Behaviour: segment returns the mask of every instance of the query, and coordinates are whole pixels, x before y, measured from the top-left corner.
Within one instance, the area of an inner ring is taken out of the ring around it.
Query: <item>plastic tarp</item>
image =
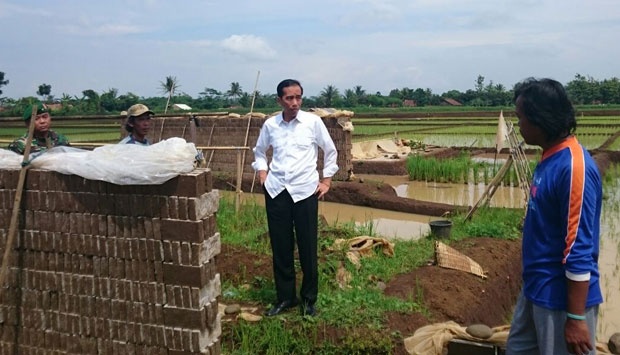
[[[40,169],[56,171],[64,174],[81,176],[87,179],[104,181],[120,185],[140,185],[161,184],[174,177],[193,170],[198,151],[193,143],[187,143],[183,138],[170,138],[149,146],[129,144],[114,144],[102,146],[91,150],[60,146],[52,148],[40,154],[33,154],[29,163],[30,167]],[[0,168],[21,168],[23,156],[2,148],[0,152]]]

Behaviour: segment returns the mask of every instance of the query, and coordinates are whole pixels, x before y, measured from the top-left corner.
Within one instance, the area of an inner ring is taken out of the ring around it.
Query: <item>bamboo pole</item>
[[[489,184],[483,194],[474,206],[470,210],[466,216],[464,221],[468,221],[480,205],[488,202],[492,197],[496,191],[503,178],[508,171],[510,167],[513,163],[513,157],[508,155],[508,158],[504,164]]]
[[[17,230],[17,225],[21,202],[23,189],[28,167],[29,158],[34,131],[35,122],[37,114],[37,105],[32,105],[32,113],[28,130],[28,135],[22,161],[22,165],[18,179],[13,207],[8,234],[1,266],[0,271],[0,300],[2,299],[3,295],[5,281],[9,266],[10,253],[13,247],[13,243]]]
[[[249,131],[252,118],[253,110],[257,90],[258,80],[259,82],[260,71],[258,71],[255,83],[253,95],[251,105],[248,119],[248,123],[246,129],[244,144],[244,146],[248,146]],[[245,163],[245,153],[246,152],[244,149],[241,164],[241,169],[240,173],[242,176]],[[254,175],[252,185],[251,192],[253,192],[253,188],[255,176],[256,176],[256,172],[254,172]]]

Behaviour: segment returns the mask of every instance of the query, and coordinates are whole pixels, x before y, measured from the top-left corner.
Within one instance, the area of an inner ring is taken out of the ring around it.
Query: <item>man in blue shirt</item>
[[[603,300],[600,288],[598,263],[600,222],[602,199],[602,186],[600,174],[594,160],[573,134],[576,128],[575,113],[563,86],[553,79],[529,79],[516,86],[514,96],[520,132],[527,144],[540,146],[543,150],[541,159],[534,172],[523,230],[522,248],[523,288],[516,305],[507,344],[506,354],[541,354],[545,355],[582,354],[594,354],[598,307]]]

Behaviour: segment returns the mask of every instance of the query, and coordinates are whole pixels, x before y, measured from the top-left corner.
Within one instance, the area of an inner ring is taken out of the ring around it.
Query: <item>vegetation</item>
[[[397,274],[406,272],[426,263],[433,255],[434,249],[433,238],[429,236],[418,241],[395,241],[395,257],[387,257],[378,252],[374,257],[362,258],[362,267],[356,268],[346,258],[346,251],[331,249],[336,238],[348,238],[360,235],[371,235],[372,226],[364,225],[357,227],[351,224],[340,224],[332,227],[321,226],[320,235],[320,278],[318,307],[322,315],[317,318],[304,318],[296,312],[289,312],[284,315],[251,323],[242,320],[222,323],[223,330],[222,339],[223,352],[230,354],[247,354],[252,353],[271,354],[290,353],[341,354],[392,354],[393,342],[402,340],[402,334],[392,334],[392,340],[382,335],[386,312],[415,313],[427,314],[420,294],[414,294],[408,301],[385,296],[376,285],[376,280],[388,280]],[[246,247],[253,252],[270,256],[269,239],[263,237],[266,231],[266,217],[263,207],[251,202],[244,204],[236,215],[233,198],[221,198],[217,221],[223,243]],[[464,216],[458,215],[453,218],[452,240],[483,236],[488,237],[519,238],[519,226],[522,216],[522,210],[483,208],[476,213],[470,222],[464,223]],[[251,286],[235,284],[229,280],[223,280],[222,291],[222,303],[229,304],[238,302],[267,305],[275,299],[275,288],[271,279],[256,277]],[[344,336],[338,343],[322,338],[321,334],[325,328],[341,329]],[[341,266],[352,276],[348,287],[341,288],[336,281],[336,272]]]
[[[304,102],[305,107],[330,107],[352,109],[359,113],[367,111],[377,112],[383,108],[388,109],[401,108],[408,110],[420,107],[449,110],[454,100],[462,105],[455,108],[459,110],[494,108],[494,110],[511,107],[513,91],[502,84],[497,84],[492,81],[487,82],[484,76],[478,75],[474,83],[474,88],[465,91],[451,90],[441,94],[434,93],[428,88],[394,88],[386,96],[380,92],[369,93],[359,85],[349,89],[340,90],[330,83],[316,96],[305,95]],[[238,82],[232,82],[229,89],[224,92],[207,87],[195,98],[179,90],[178,78],[168,75],[159,88],[167,97],[143,97],[130,92],[119,96],[116,87],[100,93],[92,89],[82,90],[82,97],[74,96],[63,93],[60,98],[55,98],[51,93],[51,84],[41,84],[36,92],[44,101],[62,104],[61,115],[116,114],[139,102],[144,103],[156,112],[167,113],[171,103],[184,103],[198,111],[243,109],[246,113],[251,105],[252,93],[244,92]],[[620,105],[620,79],[615,77],[600,81],[588,76],[576,74],[575,78],[565,85],[570,96],[574,103],[580,105]],[[25,97],[20,99],[0,98],[0,103],[7,108],[2,112],[2,116],[19,116],[25,105],[37,98]],[[264,94],[257,91],[254,107],[258,112],[270,113],[278,109],[275,93]],[[4,73],[0,71],[0,88],[9,84],[8,80],[4,80]]]
[[[412,155],[407,158],[406,167],[410,180],[433,182],[456,183],[472,183],[476,184],[482,182],[487,185],[496,174],[500,167],[499,165],[486,162],[480,162],[472,160],[468,152],[462,151],[459,157],[446,159],[428,158],[418,155]],[[519,182],[514,164],[512,165],[501,183],[506,186],[518,186]],[[530,170],[533,171],[537,162],[533,160],[530,164]]]

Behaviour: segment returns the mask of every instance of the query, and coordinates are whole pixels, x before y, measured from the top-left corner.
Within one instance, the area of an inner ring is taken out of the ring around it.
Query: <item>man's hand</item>
[[[588,354],[592,349],[593,351],[593,346],[590,341],[590,336],[588,327],[586,321],[582,320],[567,319],[565,326],[565,336],[568,352],[574,354]]]
[[[319,195],[318,196],[318,199],[322,199],[325,194],[329,191],[331,184],[331,179],[323,179],[325,180],[319,182],[316,189],[315,194]]]

